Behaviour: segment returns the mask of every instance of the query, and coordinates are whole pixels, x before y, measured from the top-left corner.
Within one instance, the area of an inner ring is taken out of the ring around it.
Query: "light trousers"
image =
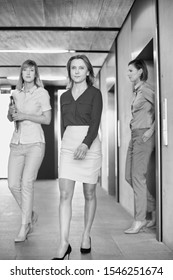
[[[132,131],[131,138],[128,149],[127,154],[126,161],[125,178],[128,183],[132,186],[134,193],[134,200],[135,220],[140,221],[145,221],[146,217],[147,210],[151,211],[155,210],[155,198],[152,196],[147,187],[147,170],[151,155],[155,145],[155,138],[154,133],[145,143],[142,139],[142,136],[147,129],[137,129]]]
[[[22,224],[26,224],[31,223],[31,217],[33,208],[34,192],[34,183],[37,177],[38,171],[41,165],[42,161],[44,157],[45,149],[45,143],[35,143],[33,144],[10,144],[10,152],[8,166],[8,185],[21,210],[22,216]]]

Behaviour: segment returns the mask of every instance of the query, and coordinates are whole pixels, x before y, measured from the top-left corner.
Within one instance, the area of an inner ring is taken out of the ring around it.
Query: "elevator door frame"
[[[156,187],[157,185],[156,192],[156,222],[157,220],[156,228],[156,238],[160,243],[162,240],[162,160],[161,149],[162,145],[161,132],[161,101],[160,80],[160,69],[159,48],[159,38],[158,33],[159,35],[158,16],[158,1],[154,0],[155,12],[155,17],[154,15],[155,21],[155,37],[153,41],[154,66],[155,70],[155,83],[156,81],[155,88],[155,101],[156,99],[155,106],[155,126],[156,148]]]

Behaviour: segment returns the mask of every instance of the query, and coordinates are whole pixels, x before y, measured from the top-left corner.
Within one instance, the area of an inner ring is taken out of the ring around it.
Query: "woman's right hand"
[[[74,153],[74,159],[76,160],[80,160],[84,159],[88,150],[88,146],[86,144],[82,143],[83,144],[80,144],[77,148]]]
[[[153,129],[149,129],[143,134],[142,138],[143,142],[147,142],[149,138],[153,135],[154,131]]]

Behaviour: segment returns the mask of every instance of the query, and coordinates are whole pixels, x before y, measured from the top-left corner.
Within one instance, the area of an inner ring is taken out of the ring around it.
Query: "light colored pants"
[[[145,142],[142,141],[142,136],[147,129],[138,129],[133,131],[132,132],[127,153],[126,162],[125,178],[128,183],[132,186],[134,193],[135,220],[142,221],[146,219],[146,213],[148,208],[151,211],[155,210],[155,200],[148,190],[146,178],[148,165],[150,160],[151,155],[155,145],[155,137],[153,133],[152,137]]]
[[[45,149],[45,143],[36,143],[32,144],[10,144],[10,152],[8,166],[8,185],[22,212],[22,224],[27,224],[31,222],[31,217],[33,208],[34,190],[34,183],[37,177],[38,171],[41,165],[42,161],[44,157]]]

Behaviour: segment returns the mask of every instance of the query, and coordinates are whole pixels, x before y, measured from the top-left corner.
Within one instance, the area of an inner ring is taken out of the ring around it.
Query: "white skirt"
[[[98,135],[93,142],[90,148],[87,152],[85,159],[79,160],[74,159],[73,155],[77,147],[81,144],[85,137],[87,133],[89,126],[68,126],[65,131],[63,137],[61,145],[60,159],[59,174],[59,178],[63,178],[68,179],[75,181],[92,184],[96,184],[98,179],[99,171],[100,171],[102,158],[101,153],[101,143]]]

